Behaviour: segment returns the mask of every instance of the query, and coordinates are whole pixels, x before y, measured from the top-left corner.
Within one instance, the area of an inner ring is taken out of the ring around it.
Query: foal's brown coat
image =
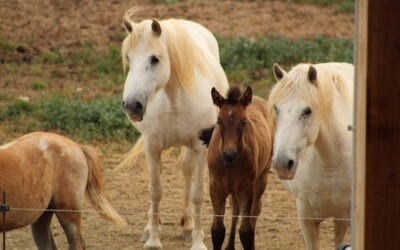
[[[85,192],[93,206],[106,219],[114,223],[124,225],[125,221],[121,218],[104,196],[101,170],[94,152],[87,146],[80,145],[62,136],[50,133],[37,132],[28,134],[0,147],[0,191],[5,191],[10,209],[6,215],[6,230],[12,230],[32,224],[32,231],[35,242],[39,249],[56,249],[50,226],[53,211],[43,211],[43,209],[78,210],[83,210]],[[84,242],[81,236],[81,214],[75,211],[63,212],[56,211],[56,215],[67,236],[70,249],[84,249]],[[4,230],[3,225],[0,225],[0,231]]]
[[[261,209],[261,198],[266,188],[272,150],[272,136],[267,121],[268,103],[260,97],[252,97],[251,87],[241,95],[239,88],[233,87],[229,90],[227,99],[223,98],[214,88],[212,92],[213,101],[220,109],[217,125],[214,130],[209,145],[208,160],[210,179],[210,193],[215,215],[224,215],[226,198],[231,195],[233,219],[229,242],[226,249],[234,249],[234,237],[239,213],[243,216],[239,231],[242,244],[245,249],[254,249],[254,241],[256,218],[259,214]],[[221,249],[225,233],[222,216],[215,216],[212,228],[212,237],[214,249]]]

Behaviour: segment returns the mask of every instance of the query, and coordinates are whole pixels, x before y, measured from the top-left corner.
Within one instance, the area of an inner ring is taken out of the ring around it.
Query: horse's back
[[[344,63],[346,62],[341,63],[337,62],[328,62],[330,63],[326,63],[316,64],[323,67],[330,71],[331,71],[339,75],[340,75],[343,80],[348,91],[352,94],[354,93],[354,65],[350,63]]]
[[[87,168],[81,164],[84,156],[79,145],[62,136],[49,133],[36,132],[21,137],[7,144],[0,147],[0,170],[2,173],[0,177],[0,188],[6,192],[8,205],[13,208],[34,209],[31,211],[24,211],[12,210],[7,213],[7,230],[22,227],[32,223],[44,212],[36,209],[46,209],[53,200],[53,195],[57,192],[62,192],[67,193],[70,188],[74,188],[76,193],[81,193],[79,189],[85,190],[87,178]],[[78,183],[75,187],[72,183]],[[85,165],[87,161],[83,161]]]
[[[273,142],[272,140],[273,136],[272,134],[272,130],[269,126],[268,117],[268,102],[262,98],[257,96],[253,96],[253,99],[251,103],[247,108],[248,117],[252,122],[254,126],[254,130],[252,136],[258,145],[260,154],[259,157],[259,164],[269,168],[272,151],[272,146]]]

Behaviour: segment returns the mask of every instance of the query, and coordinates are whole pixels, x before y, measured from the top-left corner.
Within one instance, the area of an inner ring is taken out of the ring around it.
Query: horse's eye
[[[247,124],[248,120],[245,118],[241,120],[241,125],[244,126]]]
[[[221,124],[221,119],[219,118],[217,118],[217,124],[221,125],[219,124]]]
[[[308,107],[304,109],[302,113],[302,116],[309,116],[312,112],[312,111],[310,107]]]
[[[159,59],[155,56],[154,55],[150,57],[150,61],[151,65],[154,65],[158,63],[159,61]]]

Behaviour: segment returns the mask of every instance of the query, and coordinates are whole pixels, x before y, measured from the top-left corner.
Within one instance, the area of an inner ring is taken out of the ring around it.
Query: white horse
[[[217,112],[210,95],[213,86],[224,94],[228,88],[228,82],[225,74],[219,62],[219,51],[217,41],[210,31],[198,24],[187,20],[170,19],[161,21],[151,20],[145,20],[136,24],[131,18],[132,14],[129,10],[123,19],[125,28],[128,33],[122,44],[122,54],[124,65],[129,65],[129,72],[125,82],[123,94],[123,106],[129,118],[133,124],[141,133],[141,139],[138,143],[142,142],[150,171],[150,182],[151,204],[149,211],[149,220],[144,232],[145,249],[162,249],[160,238],[159,207],[162,196],[162,188],[160,178],[162,168],[161,155],[162,151],[172,146],[185,146],[186,149],[182,165],[185,182],[184,213],[182,224],[184,234],[191,233],[192,243],[191,249],[207,249],[203,242],[204,234],[201,227],[201,206],[204,195],[203,184],[206,167],[206,149],[197,138],[198,131],[215,123],[217,118]],[[194,226],[192,219],[192,210],[191,201],[194,205]],[[192,177],[194,171],[193,184]]]
[[[352,124],[353,106],[354,65],[346,63],[324,63],[315,65],[305,64],[299,64],[287,73],[277,63],[273,67],[273,71],[278,82],[273,88],[269,96],[270,107],[270,115],[274,117],[275,133],[272,164],[283,184],[296,199],[297,211],[307,250],[319,249],[319,226],[323,218],[334,217],[335,243],[337,248],[342,242],[349,224],[351,197],[352,134],[348,129]]]

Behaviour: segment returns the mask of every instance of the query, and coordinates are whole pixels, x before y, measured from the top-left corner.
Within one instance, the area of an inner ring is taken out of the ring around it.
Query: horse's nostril
[[[144,108],[143,104],[139,102],[136,101],[132,102],[124,102],[123,100],[122,104],[125,110],[130,113],[137,114],[141,114],[143,112]]]
[[[224,160],[228,163],[232,163],[236,160],[238,155],[236,151],[225,151],[223,154]]]
[[[141,113],[143,110],[143,105],[139,102],[135,102],[134,105],[134,112],[137,113]]]
[[[290,159],[288,162],[287,166],[290,171],[291,167],[292,169],[294,165],[294,160]]]

